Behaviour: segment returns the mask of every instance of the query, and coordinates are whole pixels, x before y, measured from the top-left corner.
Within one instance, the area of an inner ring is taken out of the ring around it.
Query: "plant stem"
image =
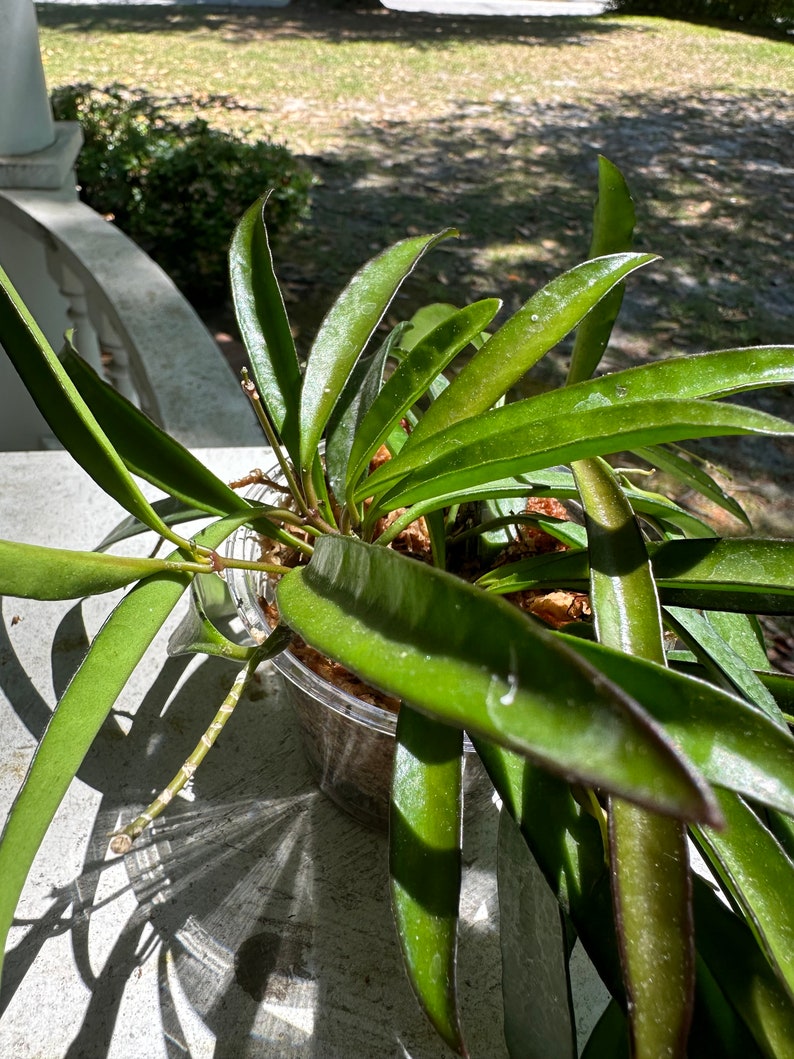
[[[209,726],[192,752],[170,783],[138,817],[112,837],[110,845],[111,852],[122,855],[128,853],[133,843],[151,822],[164,811],[175,795],[179,793],[191,779],[213,745],[232,713],[261,660],[261,651],[255,651],[237,676],[232,687]]]

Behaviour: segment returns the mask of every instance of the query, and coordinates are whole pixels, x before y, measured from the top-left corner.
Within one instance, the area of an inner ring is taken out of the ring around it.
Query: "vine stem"
[[[172,780],[137,818],[112,836],[109,849],[114,853],[121,855],[128,853],[134,842],[152,821],[158,817],[191,779],[222,731],[259,664],[262,658],[262,650],[253,652],[245,666],[237,675],[231,689],[198,743]]]

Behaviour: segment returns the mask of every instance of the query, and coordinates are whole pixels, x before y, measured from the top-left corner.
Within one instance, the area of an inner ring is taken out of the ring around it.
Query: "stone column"
[[[48,99],[39,47],[36,15],[33,0],[0,0],[0,128],[0,155],[25,155],[51,147],[55,140],[54,125]]]

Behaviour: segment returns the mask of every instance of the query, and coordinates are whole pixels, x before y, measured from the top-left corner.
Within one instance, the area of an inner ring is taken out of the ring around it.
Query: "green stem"
[[[308,516],[309,510],[304,494],[293,472],[290,462],[284,454],[279,437],[269,418],[266,410],[262,403],[258,392],[248,373],[247,368],[243,368],[241,373],[242,377],[241,383],[243,391],[250,401],[257,418],[276,457],[289,489],[301,512],[304,516]]]
[[[256,651],[249,659],[244,668],[239,672],[229,693],[197,745],[169,784],[139,816],[113,836],[110,845],[111,852],[121,855],[126,854],[131,848],[133,843],[153,820],[157,818],[191,779],[222,731],[261,660],[261,652]]]

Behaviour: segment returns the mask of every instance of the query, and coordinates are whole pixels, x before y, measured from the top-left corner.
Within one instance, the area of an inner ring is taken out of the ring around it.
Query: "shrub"
[[[115,84],[103,89],[87,83],[55,89],[51,99],[55,119],[80,121],[86,140],[76,167],[82,200],[99,212],[108,216],[161,265],[188,297],[203,304],[221,302],[227,291],[226,257],[235,222],[250,201],[272,186],[269,215],[276,236],[295,225],[307,212],[312,175],[285,147],[266,140],[249,141],[241,135],[213,128],[201,115],[181,122],[169,114],[174,106],[196,110],[203,106],[229,106],[228,100],[217,97],[157,100],[141,90]]]
[[[686,18],[742,21],[760,25],[775,25],[782,29],[794,27],[794,0],[610,0],[609,10],[617,13],[648,14],[674,18]]]

